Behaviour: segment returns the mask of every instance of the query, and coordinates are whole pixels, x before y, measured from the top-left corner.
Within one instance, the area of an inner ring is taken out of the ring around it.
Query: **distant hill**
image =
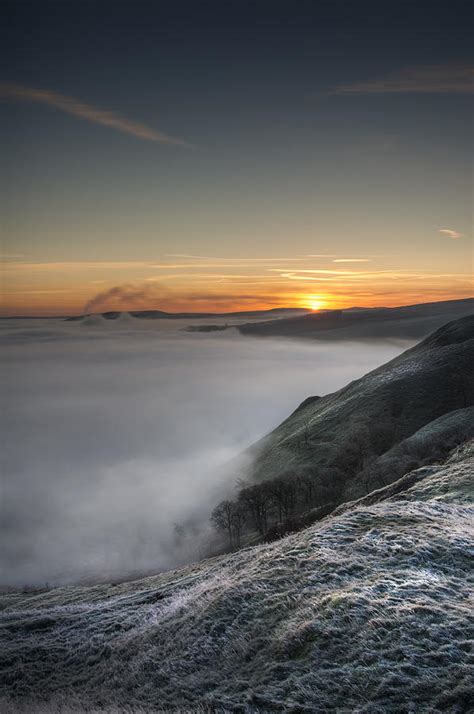
[[[161,319],[172,320],[207,319],[246,318],[250,319],[254,318],[298,316],[305,314],[309,311],[301,308],[274,308],[267,310],[262,310],[231,312],[222,313],[202,312],[173,313],[159,310],[148,310],[128,311],[127,314],[139,319]],[[107,320],[115,320],[125,313],[118,311],[109,311],[101,313],[93,313]],[[91,316],[89,313],[82,315],[63,318],[67,321],[79,321]]]
[[[309,397],[279,426],[247,451],[252,460],[249,475],[251,481],[257,483],[280,477],[309,476],[326,494],[328,500],[338,503],[360,496],[397,478],[407,471],[436,457],[442,458],[454,445],[474,434],[474,316],[467,316],[445,325],[417,345],[396,358],[336,392],[322,397]]]
[[[36,592],[19,592],[0,594],[0,629],[3,647],[0,665],[0,710],[7,712],[256,712],[465,712],[472,711],[472,674],[470,662],[470,554],[472,550],[472,514],[473,444],[466,443],[443,463],[414,471],[395,484],[347,507],[346,511],[274,543],[260,545],[138,581],[88,587],[72,586]]]
[[[392,308],[354,308],[346,310],[318,312],[276,321],[272,320],[255,324],[242,324],[237,328],[241,334],[258,337],[278,337],[329,340],[352,340],[385,338],[408,339],[420,339],[452,320],[474,313],[474,298],[421,304]]]

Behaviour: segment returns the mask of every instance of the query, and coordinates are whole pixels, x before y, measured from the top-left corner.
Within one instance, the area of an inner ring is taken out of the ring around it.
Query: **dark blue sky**
[[[449,272],[459,272],[470,256],[467,240],[457,242],[458,255],[440,239],[439,230],[445,228],[464,235],[470,232],[470,161],[472,109],[467,70],[472,65],[471,40],[472,19],[469,2],[344,2],[340,1],[246,2],[75,2],[5,2],[2,28],[3,82],[8,85],[1,104],[2,168],[9,234],[4,252],[37,261],[122,261],[155,260],[172,252],[227,257],[289,256],[309,254],[380,255],[385,261],[380,268],[432,263],[433,271],[449,263]],[[107,111],[190,144],[193,148],[141,138],[136,134],[57,109],[57,96],[73,98],[94,111]],[[47,101],[32,94],[37,90],[48,92]],[[138,281],[144,276],[130,272],[126,280]],[[31,93],[20,99],[18,87]]]
[[[466,63],[471,59],[472,15],[469,2],[456,0],[449,2],[406,0],[374,2],[330,0],[260,1],[181,2],[60,0],[53,2],[7,0],[3,5],[6,12],[2,42],[10,72],[9,80],[33,84],[46,81],[72,83],[79,88],[108,82],[134,84],[140,73],[146,81],[168,79],[171,86],[164,88],[178,92],[180,87],[193,88],[199,92],[205,85],[223,90],[222,83],[244,83],[254,86],[264,78],[272,87],[290,85],[312,91],[316,75],[319,89],[329,89],[332,85],[365,79],[368,74],[383,73],[399,69],[400,65]]]

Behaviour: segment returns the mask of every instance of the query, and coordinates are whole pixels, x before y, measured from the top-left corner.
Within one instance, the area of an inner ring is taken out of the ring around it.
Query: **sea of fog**
[[[197,517],[207,523],[210,509],[235,482],[234,457],[282,421],[306,396],[327,394],[400,353],[408,343],[340,343],[259,339],[241,336],[236,330],[208,333],[186,332],[186,321],[140,320],[127,316],[111,322],[98,318],[83,322],[56,320],[0,320],[3,347],[1,360],[2,448],[0,514],[0,586],[40,585],[120,577],[172,567],[177,562],[175,525]]]

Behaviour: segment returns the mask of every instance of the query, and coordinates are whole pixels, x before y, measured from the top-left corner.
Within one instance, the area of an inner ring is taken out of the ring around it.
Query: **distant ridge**
[[[204,312],[191,312],[175,313],[158,310],[109,311],[101,313],[91,313],[63,318],[67,321],[78,321],[91,316],[92,314],[100,316],[108,320],[113,320],[118,318],[125,312],[135,318],[142,319],[164,319],[171,320],[194,319],[202,319],[237,318],[242,317],[253,318],[280,315],[300,316],[308,313],[310,311],[303,308],[274,308],[266,310],[244,311],[220,313]]]
[[[241,334],[258,337],[282,337],[306,339],[341,340],[387,338],[406,339],[421,339],[448,322],[474,313],[474,297],[465,299],[426,303],[390,308],[352,308],[343,310],[319,312],[278,320],[271,320],[263,322],[241,324],[237,328]]]
[[[394,307],[376,307],[372,308],[355,306],[345,309],[313,311],[303,308],[282,307],[265,310],[254,310],[217,313],[213,312],[186,312],[176,313],[159,310],[106,311],[102,313],[92,313],[70,316],[59,315],[39,316],[3,316],[0,320],[29,320],[56,319],[71,322],[82,321],[93,316],[101,317],[106,320],[115,320],[126,314],[138,319],[151,320],[155,319],[166,320],[238,319],[249,320],[238,325],[227,325],[236,328],[243,334],[258,337],[285,337],[305,339],[340,340],[382,338],[420,339],[449,321],[474,313],[474,297],[465,299],[433,302]],[[193,327],[193,331],[212,331],[216,325],[203,325]]]

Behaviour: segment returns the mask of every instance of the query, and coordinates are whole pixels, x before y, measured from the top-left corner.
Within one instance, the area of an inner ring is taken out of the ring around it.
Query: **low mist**
[[[232,459],[284,419],[306,396],[330,393],[406,349],[407,343],[324,343],[245,338],[233,330],[214,333],[188,333],[184,322],[126,318],[107,322],[100,318],[70,323],[59,320],[3,320],[0,325],[4,342],[1,377],[3,457],[0,526],[0,586],[41,585],[120,577],[173,567],[184,556],[177,550],[174,524],[200,518],[203,524],[222,493],[232,488],[236,473],[227,466]]]

